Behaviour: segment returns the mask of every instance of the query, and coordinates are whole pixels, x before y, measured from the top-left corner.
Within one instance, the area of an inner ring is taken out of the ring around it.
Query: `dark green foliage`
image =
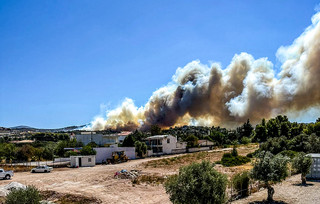
[[[189,135],[186,139],[187,145],[188,148],[197,147],[198,145],[198,138],[197,137],[193,135]]]
[[[280,155],[290,157],[288,158],[293,159],[298,153],[295,151],[289,150],[285,150],[279,153]]]
[[[156,135],[160,135],[161,133],[161,128],[157,125],[152,125],[150,131],[152,136]]]
[[[225,203],[226,199],[226,194],[227,180],[226,176],[218,172],[214,169],[214,165],[207,161],[203,161],[202,163],[194,163],[190,165],[186,166],[180,168],[179,174],[168,178],[165,183],[165,187],[166,191],[170,196],[170,200],[174,203],[179,204],[189,203],[198,204],[204,204],[202,203],[211,204],[209,203],[216,204]]]
[[[31,186],[27,186],[27,188],[25,189],[12,190],[7,196],[6,199],[5,204],[39,204],[41,200],[41,196],[39,192],[35,187]]]
[[[248,118],[247,122],[246,122],[241,126],[237,128],[237,131],[240,136],[240,138],[244,137],[248,137],[248,139],[251,135],[253,130],[254,129],[250,123],[249,119]]]
[[[252,158],[257,156],[260,152],[260,149],[256,150],[254,152],[250,153],[249,152],[246,156],[249,158]]]
[[[238,153],[235,145],[232,150],[231,155],[236,157],[237,155],[238,157]]]
[[[233,166],[237,166],[245,164],[251,161],[250,158],[243,156],[234,156],[230,153],[225,153],[222,158],[221,160],[221,164],[224,166],[228,166],[229,167]]]
[[[147,146],[144,142],[136,141],[135,144],[135,150],[137,154],[139,157],[143,157],[147,152]]]
[[[135,142],[137,141],[141,141],[148,136],[144,133],[140,131],[136,130],[135,131],[127,136],[124,140],[122,146],[125,147],[133,147],[135,146]]]
[[[239,173],[233,176],[232,179],[232,187],[237,191],[239,196],[241,197],[245,197],[249,195],[249,181],[250,183],[249,173],[246,171]]]
[[[80,154],[83,155],[96,155],[96,151],[93,149],[94,148],[89,145],[87,145],[85,146],[80,150]]]
[[[70,140],[70,136],[68,134],[64,133],[52,133],[42,132],[40,133],[36,133],[31,136],[31,139],[38,141],[52,141],[56,142],[60,140]]]

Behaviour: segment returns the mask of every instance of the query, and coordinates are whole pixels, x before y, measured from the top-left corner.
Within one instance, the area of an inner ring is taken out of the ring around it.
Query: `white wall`
[[[135,147],[100,147],[98,148],[94,148],[94,151],[95,149],[97,153],[96,156],[96,163],[102,163],[102,161],[106,161],[108,159],[112,158],[112,152],[119,151],[124,151],[126,155],[127,155],[129,159],[135,159]]]
[[[210,150],[210,147],[196,147],[194,148],[190,148],[189,147],[188,152],[196,152]]]
[[[162,140],[163,153],[166,154],[171,154],[173,149],[176,149],[177,139],[176,137],[169,135],[167,137]],[[167,143],[167,140],[170,139],[170,143]]]
[[[71,167],[79,167],[79,160],[81,157],[81,167],[90,167],[95,166],[96,162],[96,160],[95,155],[89,155],[87,156],[70,156],[70,163]],[[92,159],[91,160],[91,161],[88,160]]]

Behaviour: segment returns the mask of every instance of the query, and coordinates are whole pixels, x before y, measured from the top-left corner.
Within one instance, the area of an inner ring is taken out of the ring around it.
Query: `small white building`
[[[311,157],[313,161],[311,166],[310,173],[306,176],[307,178],[316,179],[320,179],[320,154],[318,153],[310,153],[312,154],[308,154],[307,156],[311,156]]]
[[[171,135],[154,135],[156,136],[147,137],[145,140],[145,141],[147,145],[151,150],[148,151],[148,156],[157,155],[168,154],[181,153],[186,152],[186,143],[184,142],[178,142],[176,137],[175,137]]]
[[[70,156],[70,163],[71,167],[90,167],[95,166],[96,162],[96,160],[95,155],[82,155],[80,156]]]

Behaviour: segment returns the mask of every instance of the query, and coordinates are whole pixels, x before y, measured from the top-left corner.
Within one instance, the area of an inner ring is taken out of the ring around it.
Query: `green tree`
[[[136,141],[133,135],[131,134],[130,134],[126,137],[125,138],[122,145],[124,147],[134,147],[135,145],[135,141]]]
[[[298,153],[298,154],[293,160],[293,168],[294,168],[299,172],[297,173],[301,173],[301,175],[302,185],[306,185],[306,176],[309,172],[312,164],[312,160],[311,156],[306,156],[305,153]]]
[[[96,155],[96,151],[89,145],[84,146],[80,151],[80,154],[83,155]]]
[[[161,133],[161,128],[157,125],[152,125],[151,127],[151,131],[150,129],[151,133],[152,136],[156,135],[160,135]]]
[[[179,174],[168,178],[165,185],[166,192],[170,195],[170,199],[173,203],[182,204],[186,203],[201,204],[203,203],[210,204],[210,203],[215,204],[225,203],[226,197],[227,177],[214,169],[214,164],[212,164],[208,161],[204,161],[201,163],[194,163],[190,165],[186,166],[180,168]]]
[[[271,183],[275,183],[280,182],[286,178],[288,174],[287,168],[288,169],[287,165],[289,160],[289,158],[279,155],[274,156],[272,153],[262,151],[258,156],[254,164],[254,166],[252,170],[252,178],[257,180],[262,181],[267,185],[268,192],[268,196],[267,200],[270,202],[274,202],[273,201],[274,188],[271,185]]]
[[[188,148],[197,147],[198,145],[198,138],[197,137],[193,135],[189,135],[186,139],[187,145]]]
[[[144,142],[136,141],[135,144],[135,150],[138,156],[141,157],[147,153],[147,146]]]

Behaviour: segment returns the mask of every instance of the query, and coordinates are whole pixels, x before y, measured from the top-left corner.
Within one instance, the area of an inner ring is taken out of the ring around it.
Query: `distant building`
[[[320,179],[320,154],[318,153],[310,153],[312,154],[308,154],[309,157],[310,155],[313,161],[311,166],[310,173],[306,176],[307,178],[316,179]]]
[[[98,134],[95,132],[82,132],[79,134],[75,135],[75,137],[78,142],[82,142],[85,146],[86,145],[91,142],[95,142],[96,144],[100,146],[111,145],[122,143],[125,137],[131,133],[129,132],[124,132],[111,134],[107,134],[105,135],[100,133]]]
[[[214,143],[208,140],[198,140],[198,145],[201,147],[209,146],[213,146],[214,144]]]
[[[148,156],[159,155],[166,154],[170,154],[181,153],[186,152],[186,143],[184,142],[178,142],[176,137],[175,137],[171,135],[154,135],[156,136],[147,137],[145,140],[146,143],[150,150],[148,152]]]

